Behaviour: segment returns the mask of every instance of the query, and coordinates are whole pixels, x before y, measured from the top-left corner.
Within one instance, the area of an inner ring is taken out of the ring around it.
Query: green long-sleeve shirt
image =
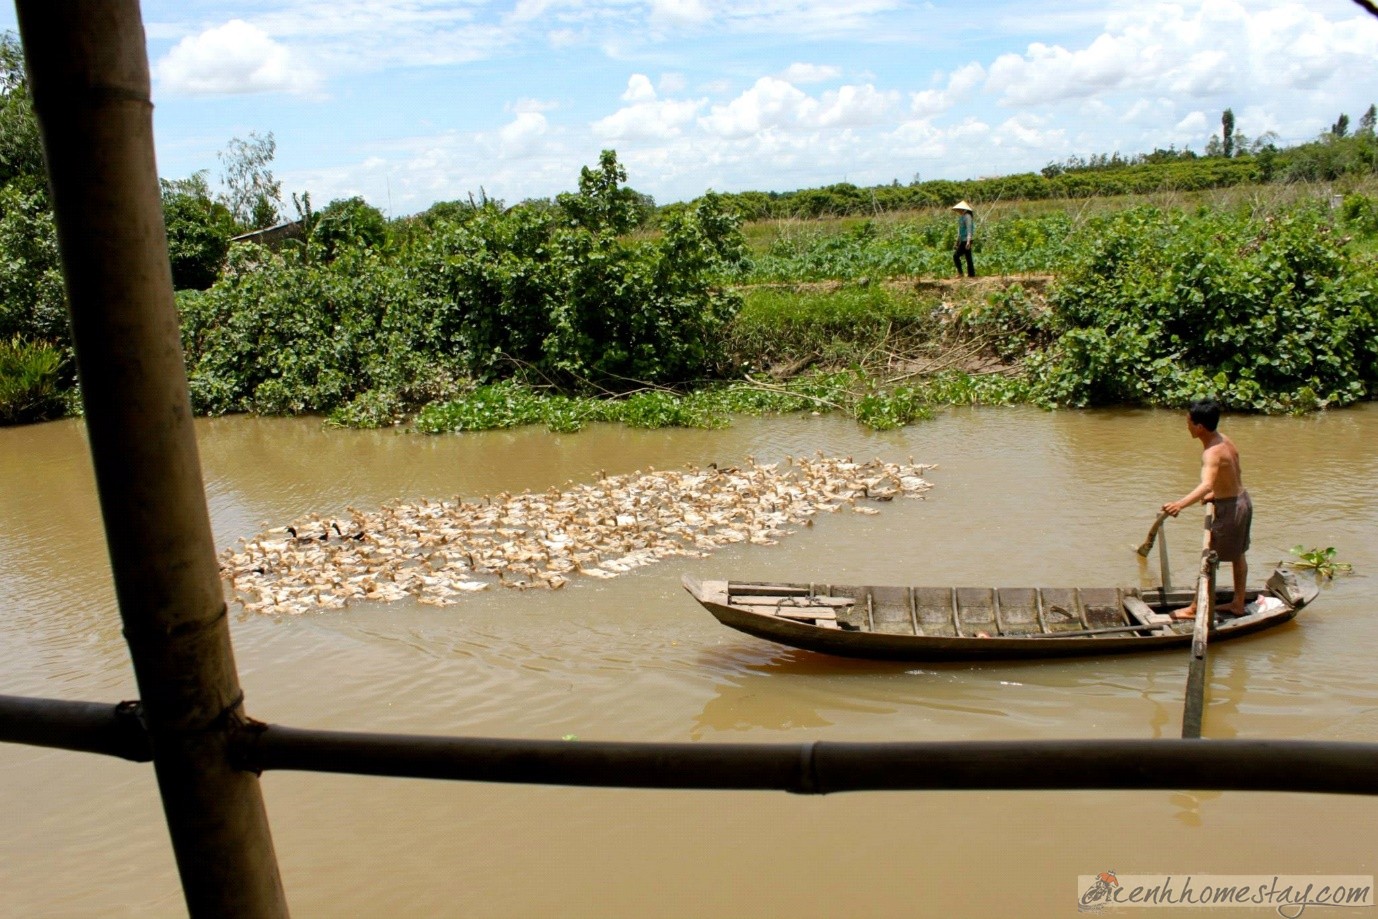
[[[958,238],[959,242],[971,242],[974,238],[974,216],[969,212],[961,212],[959,219]]]

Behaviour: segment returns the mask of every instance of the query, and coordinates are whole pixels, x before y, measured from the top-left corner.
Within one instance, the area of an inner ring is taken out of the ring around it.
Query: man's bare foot
[[[1181,609],[1177,610],[1171,613],[1171,618],[1178,621],[1193,620],[1196,618],[1196,609],[1194,605]]]
[[[1247,615],[1247,612],[1242,604],[1236,604],[1232,603],[1216,607],[1216,611],[1217,615],[1221,615],[1238,618]]]

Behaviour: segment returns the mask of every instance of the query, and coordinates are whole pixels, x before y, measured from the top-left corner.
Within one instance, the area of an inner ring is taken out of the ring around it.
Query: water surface
[[[830,659],[725,630],[679,588],[680,576],[973,586],[1157,584],[1159,566],[1134,554],[1161,502],[1187,493],[1199,476],[1199,449],[1176,412],[1050,412],[1022,409],[956,409],[899,432],[873,433],[831,416],[743,419],[724,431],[639,431],[607,425],[564,436],[536,429],[439,437],[323,430],[315,420],[228,418],[197,422],[208,499],[221,548],[310,512],[332,515],[385,503],[543,489],[641,469],[824,453],[938,464],[927,499],[889,502],[878,516],[830,513],[773,546],[735,545],[703,559],[672,559],[610,581],[576,580],[561,591],[481,592],[443,610],[406,601],[291,617],[233,616],[232,632],[249,712],[262,720],[307,727],[541,738],[764,742],[1177,737],[1187,661],[1177,653],[1030,664],[889,664]],[[263,784],[290,903],[296,916],[770,916],[1070,915],[1079,873],[1373,874],[1374,800],[1340,796],[1181,792],[860,793],[807,799],[779,793],[589,790],[269,773]],[[1204,735],[1378,741],[1378,685],[1373,678],[1375,546],[1378,406],[1302,418],[1227,418],[1258,510],[1250,559],[1257,580],[1294,545],[1333,546],[1360,574],[1338,580],[1294,624],[1213,650]],[[114,601],[83,426],[70,421],[0,431],[0,692],[110,702],[136,695]],[[0,745],[0,916],[178,916],[185,913],[150,767],[79,754]],[[1195,572],[1200,516],[1195,508],[1165,528],[1178,580]]]

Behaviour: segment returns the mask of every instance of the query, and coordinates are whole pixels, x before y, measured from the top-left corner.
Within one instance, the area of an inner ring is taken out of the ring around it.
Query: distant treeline
[[[724,194],[720,196],[746,220],[856,216],[948,206],[962,199],[978,204],[1017,200],[1071,199],[1174,191],[1187,192],[1254,183],[1322,181],[1378,173],[1378,141],[1375,137],[1375,108],[1371,105],[1352,134],[1345,114],[1316,141],[1280,149],[1267,137],[1249,143],[1232,133],[1233,117],[1225,118],[1225,141],[1213,136],[1205,155],[1170,147],[1139,155],[1101,154],[1051,163],[1039,172],[958,181],[934,180],[863,187],[848,183],[786,192],[747,192]],[[662,213],[690,205],[672,204],[659,209]]]

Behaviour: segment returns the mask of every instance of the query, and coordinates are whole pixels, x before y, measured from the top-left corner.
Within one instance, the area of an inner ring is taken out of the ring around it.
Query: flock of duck
[[[249,612],[287,614],[340,608],[353,601],[392,601],[407,598],[437,606],[454,605],[465,592],[501,587],[559,589],[575,576],[610,578],[667,557],[703,555],[721,545],[743,542],[772,545],[795,525],[811,525],[814,514],[848,508],[858,513],[879,513],[867,502],[922,495],[932,486],[922,476],[932,466],[818,456],[768,464],[748,462],[741,468],[691,467],[676,471],[650,470],[537,493],[388,505],[368,514],[348,507],[349,518],[333,519],[315,515],[269,531],[223,553],[220,565],[236,599]]]

